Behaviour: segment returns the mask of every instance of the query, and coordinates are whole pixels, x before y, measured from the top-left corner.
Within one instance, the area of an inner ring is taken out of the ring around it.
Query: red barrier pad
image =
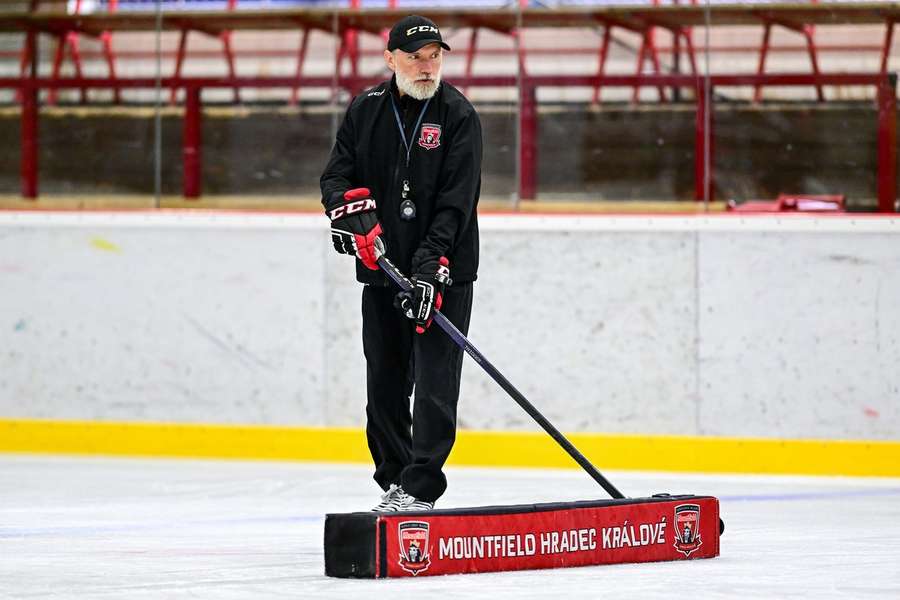
[[[732,200],[728,201],[727,208],[730,212],[751,213],[806,212],[813,213],[827,212],[832,213],[845,213],[845,197],[841,195],[822,195],[780,194],[776,200],[767,201],[751,200],[738,204]]]
[[[686,495],[680,496],[661,495],[648,498],[456,509],[421,512],[328,514],[325,523],[325,569],[328,576],[366,578],[404,577],[582,566],[711,558],[719,555],[720,524],[718,500],[714,497]]]

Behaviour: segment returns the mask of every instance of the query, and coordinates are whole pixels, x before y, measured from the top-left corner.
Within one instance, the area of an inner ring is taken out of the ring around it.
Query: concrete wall
[[[754,106],[721,102],[715,112],[714,195],[715,200],[774,198],[780,193],[843,194],[854,209],[875,210],[877,163],[877,113],[872,102]],[[536,178],[540,200],[692,200],[694,196],[695,111],[693,105],[606,105],[600,110],[589,110],[583,105],[543,106],[538,113]],[[301,109],[209,107],[203,118],[203,192],[207,195],[275,195],[320,197],[318,182],[334,140],[334,127],[344,110],[309,107]],[[154,112],[148,109],[108,107],[104,108],[50,108],[42,110],[39,141],[40,188],[41,194],[154,194]],[[483,199],[506,200],[516,191],[516,106],[479,106],[484,138]],[[160,119],[162,146],[161,183],[163,195],[183,193],[182,115],[169,109]],[[0,193],[19,194],[20,118],[15,112],[0,112]]]
[[[482,261],[470,339],[562,431],[575,431],[809,438],[898,439],[900,431],[900,220],[887,218],[577,217],[482,217]],[[325,221],[319,215],[0,213],[0,417],[253,424],[355,426],[363,424],[364,370],[360,340],[359,287],[352,278],[352,261],[331,251]],[[536,429],[527,416],[472,361],[466,359],[459,426],[476,429]]]

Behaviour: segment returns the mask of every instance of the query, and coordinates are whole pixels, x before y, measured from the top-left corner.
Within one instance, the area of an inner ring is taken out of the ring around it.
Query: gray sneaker
[[[432,510],[434,506],[434,502],[430,502],[418,499],[404,491],[402,487],[398,487],[391,506],[388,510],[401,512],[412,511],[425,511]]]
[[[402,490],[397,484],[391,484],[389,488],[381,497],[381,502],[373,508],[372,507],[371,512],[393,512],[397,511],[396,504],[396,499],[398,492]]]

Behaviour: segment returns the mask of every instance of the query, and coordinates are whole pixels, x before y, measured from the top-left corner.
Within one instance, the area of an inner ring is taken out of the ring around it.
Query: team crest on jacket
[[[417,144],[426,149],[432,149],[436,148],[440,145],[441,127],[439,124],[430,124],[426,123],[421,125],[420,136]]]
[[[674,548],[688,557],[701,546],[702,542],[700,538],[700,533],[699,529],[700,521],[700,507],[696,504],[683,504],[675,507],[674,511],[675,513],[675,541]]]
[[[428,522],[407,521],[399,523],[398,536],[400,551],[399,564],[401,568],[415,576],[420,572],[427,570],[430,566],[429,545],[429,526]]]

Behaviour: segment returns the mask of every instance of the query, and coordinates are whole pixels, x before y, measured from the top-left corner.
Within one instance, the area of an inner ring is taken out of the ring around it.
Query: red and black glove
[[[449,269],[449,260],[445,257],[440,257],[439,261],[422,264],[419,270],[412,278],[413,288],[397,294],[394,304],[403,311],[406,316],[416,322],[416,332],[422,335],[432,323],[434,311],[441,308],[445,286],[452,285]]]
[[[383,232],[376,214],[376,204],[368,188],[356,188],[342,194],[335,194],[335,199],[326,206],[326,213],[332,223],[331,229],[334,248],[338,253],[354,255],[360,259],[366,267],[372,270],[379,270],[375,248],[376,240]]]

